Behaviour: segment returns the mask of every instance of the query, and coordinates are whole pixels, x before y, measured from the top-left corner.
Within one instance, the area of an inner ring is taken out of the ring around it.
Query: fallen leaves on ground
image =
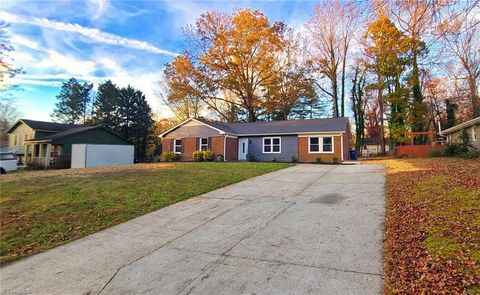
[[[480,294],[480,161],[451,158],[430,158],[428,159],[395,159],[375,161],[374,164],[385,164],[387,168],[387,201],[386,234],[384,247],[385,253],[385,294]]]

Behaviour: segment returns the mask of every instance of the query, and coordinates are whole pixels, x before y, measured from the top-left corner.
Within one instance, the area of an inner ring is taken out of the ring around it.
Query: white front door
[[[238,153],[238,160],[245,160],[247,159],[246,156],[248,152],[248,138],[239,138]]]

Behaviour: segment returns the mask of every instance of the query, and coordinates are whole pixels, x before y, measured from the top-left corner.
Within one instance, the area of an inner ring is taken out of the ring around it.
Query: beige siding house
[[[478,117],[473,119],[457,125],[446,130],[442,131],[442,135],[447,136],[447,143],[455,143],[459,142],[459,138],[462,131],[466,130],[470,136],[471,144],[478,149],[480,149],[480,117]]]

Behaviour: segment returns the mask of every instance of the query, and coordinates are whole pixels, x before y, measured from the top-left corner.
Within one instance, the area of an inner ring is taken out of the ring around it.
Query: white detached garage
[[[121,145],[99,144],[73,144],[72,149],[71,168],[82,168],[106,166],[133,164],[134,162],[134,145]]]

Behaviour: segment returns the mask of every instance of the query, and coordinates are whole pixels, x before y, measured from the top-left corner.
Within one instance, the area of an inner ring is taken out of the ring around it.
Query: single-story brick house
[[[334,157],[341,161],[348,159],[351,134],[348,118],[326,118],[322,119],[276,121],[264,122],[240,123],[220,123],[197,119],[189,119],[168,130],[161,135],[163,146],[163,152],[173,152],[179,155],[181,161],[191,161],[193,152],[197,150],[205,150],[210,149],[215,156],[222,155],[225,161],[238,161],[247,160],[247,154],[252,155],[257,161],[270,161],[274,160],[288,162],[292,161],[292,156],[300,162],[314,162],[318,156],[324,162],[332,162]]]
[[[447,136],[447,143],[458,143],[460,135],[463,130],[466,130],[470,136],[471,144],[476,148],[480,149],[480,141],[479,137],[480,129],[480,116],[471,120],[462,123],[455,126],[442,131],[441,134]]]

